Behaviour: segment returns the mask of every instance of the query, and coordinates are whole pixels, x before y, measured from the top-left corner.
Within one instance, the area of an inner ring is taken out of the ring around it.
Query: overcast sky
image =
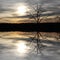
[[[0,17],[5,17],[14,16],[16,8],[15,9],[16,4],[27,3],[28,6],[38,3],[43,5],[41,6],[47,11],[42,14],[51,14],[55,13],[56,14],[60,14],[60,0],[0,0]]]

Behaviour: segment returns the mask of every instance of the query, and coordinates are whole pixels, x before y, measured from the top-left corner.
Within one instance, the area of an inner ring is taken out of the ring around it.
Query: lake
[[[44,35],[42,40],[42,36],[40,37],[36,35],[36,32],[20,32],[16,31],[14,32],[0,32],[0,60],[60,60],[60,41],[59,41],[54,38],[50,38],[52,37],[45,39]],[[39,40],[37,45],[37,41],[38,39],[40,39],[40,42]]]

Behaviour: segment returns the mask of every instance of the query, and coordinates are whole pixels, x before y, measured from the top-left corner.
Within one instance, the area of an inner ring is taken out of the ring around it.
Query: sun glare
[[[17,9],[17,10],[18,15],[22,15],[21,16],[26,14],[27,8],[26,6],[19,6]]]
[[[25,42],[20,41],[17,45],[17,51],[20,53],[26,53],[27,46],[26,46]]]

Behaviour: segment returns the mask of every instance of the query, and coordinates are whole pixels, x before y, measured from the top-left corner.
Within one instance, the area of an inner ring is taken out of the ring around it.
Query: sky
[[[25,12],[28,11],[29,9],[32,8],[32,6],[36,5],[37,3],[39,4],[42,5],[42,9],[44,9],[44,12],[42,13],[43,15],[49,15],[50,14],[50,15],[54,15],[55,14],[55,15],[59,15],[60,14],[60,0],[0,0],[0,20],[1,20],[1,18],[3,18],[3,17],[12,17],[12,18],[17,18],[22,16],[25,17],[27,14]],[[23,9],[25,10],[23,11]],[[4,21],[3,19],[2,20]],[[7,20],[6,21],[7,22]],[[23,8],[22,7],[23,7]],[[21,11],[20,11],[21,10]],[[31,11],[30,11],[31,12]],[[22,13],[21,12],[22,12]],[[24,15],[24,16],[23,15]]]

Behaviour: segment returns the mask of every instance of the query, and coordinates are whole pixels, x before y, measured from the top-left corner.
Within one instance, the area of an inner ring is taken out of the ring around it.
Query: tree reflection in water
[[[30,46],[31,44],[34,44],[34,49],[31,52],[33,52],[36,49],[37,54],[41,53],[41,54],[43,54],[42,51],[43,48],[48,47],[42,44],[42,39],[41,38],[43,38],[43,37],[40,32],[36,32],[35,36],[34,37],[30,37],[31,38],[31,41],[30,41]],[[34,44],[35,43],[35,44]]]
[[[31,40],[29,45],[34,46],[33,50],[31,52],[36,51],[37,52],[37,54],[43,54],[43,50],[44,50],[50,47],[52,47],[52,46],[60,45],[60,40],[59,40],[60,38],[58,38],[59,37],[59,35],[57,35],[58,33],[53,33],[53,32],[52,33],[48,33],[46,32],[46,34],[39,32],[34,33],[35,35],[33,37],[30,37]],[[52,36],[52,34],[56,36]],[[47,34],[48,36],[45,36]],[[50,35],[50,36],[49,36]],[[58,39],[57,38],[58,38]]]

